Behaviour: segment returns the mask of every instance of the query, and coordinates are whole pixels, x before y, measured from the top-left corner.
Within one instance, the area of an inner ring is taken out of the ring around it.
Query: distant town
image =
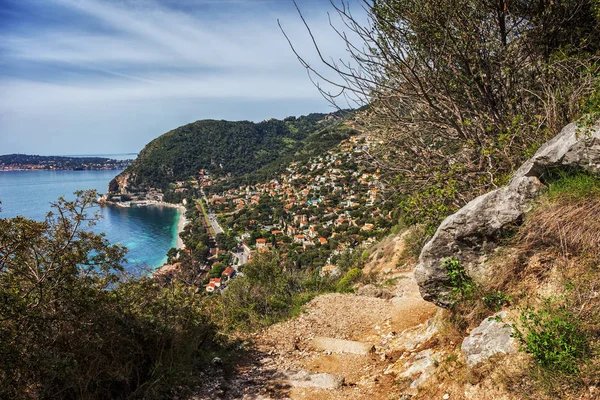
[[[335,263],[345,253],[350,253],[359,248],[363,250],[388,232],[393,223],[392,204],[386,196],[380,170],[367,162],[365,155],[374,140],[367,135],[352,136],[320,155],[300,161],[293,161],[278,175],[261,182],[231,187],[225,184],[231,179],[227,176],[213,176],[206,170],[199,171],[195,177],[171,183],[169,193],[185,196],[183,202],[187,207],[187,227],[182,235],[185,246],[169,253],[169,263],[159,270],[156,275],[172,275],[187,269],[198,271],[207,293],[218,292],[225,290],[228,281],[240,274],[239,268],[250,261],[257,252],[277,250],[287,262],[298,268],[307,267],[316,268],[321,276],[340,274]],[[125,190],[103,196],[102,201],[125,207],[136,205],[167,204],[163,191],[157,188],[147,188],[143,191],[130,192]],[[182,264],[190,264],[187,268],[181,268]]]
[[[132,159],[120,160],[102,157],[81,157],[59,156],[47,156],[16,154],[10,154],[8,155],[0,155],[0,171],[15,171],[38,170],[117,170],[124,169],[131,164]]]

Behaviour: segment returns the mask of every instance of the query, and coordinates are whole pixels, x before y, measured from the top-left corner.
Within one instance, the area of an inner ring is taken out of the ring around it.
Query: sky
[[[19,153],[50,155],[138,153],[146,143],[171,129],[201,119],[249,120],[254,121],[333,110],[332,106],[322,98],[291,50],[277,23],[278,18],[300,54],[314,65],[317,61],[316,52],[291,0],[0,0],[0,154]],[[334,59],[345,59],[344,47],[329,25],[327,11],[335,13],[328,0],[297,0],[298,4],[325,54]]]

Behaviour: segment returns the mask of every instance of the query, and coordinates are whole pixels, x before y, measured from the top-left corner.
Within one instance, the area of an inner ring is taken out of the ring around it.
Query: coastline
[[[183,230],[187,223],[187,219],[185,217],[186,208],[182,205],[176,205],[168,203],[163,204],[158,205],[160,206],[165,206],[177,209],[177,220],[176,229],[174,233],[174,243],[172,246],[179,250],[186,248],[183,241],[179,235]],[[152,274],[153,277],[157,277],[166,276],[177,272],[179,264],[177,263],[171,264],[167,264],[167,260],[166,256],[162,264],[163,265],[158,266]]]
[[[143,207],[147,206],[158,207],[164,207],[175,208],[178,212],[176,230],[174,233],[174,238],[171,246],[180,249],[185,248],[183,241],[179,235],[183,230],[188,221],[185,217],[186,207],[181,204],[176,204],[153,200],[130,201],[126,202],[120,202],[106,201],[106,200],[102,203],[109,205],[125,208],[134,207]]]

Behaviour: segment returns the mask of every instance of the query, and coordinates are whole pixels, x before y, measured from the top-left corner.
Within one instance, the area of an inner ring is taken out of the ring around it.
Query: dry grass
[[[516,396],[526,391],[531,399],[600,399],[600,391],[591,393],[589,388],[600,387],[600,198],[595,191],[591,190],[583,196],[573,196],[567,191],[550,196],[529,215],[526,223],[515,238],[517,242],[515,248],[517,257],[511,267],[518,273],[513,282],[507,281],[508,290],[522,294],[518,306],[531,305],[542,298],[561,297],[574,317],[582,323],[581,328],[590,343],[590,353],[580,361],[580,372],[576,375],[566,375],[539,367],[533,360],[517,370],[505,375],[505,388]]]
[[[456,352],[459,356],[441,360],[435,379],[419,392],[417,399],[441,398],[446,392],[455,399],[530,399],[540,400],[561,399],[600,400],[600,179],[579,174],[551,183],[551,187],[514,236],[507,238],[506,246],[500,248],[485,262],[495,271],[488,281],[469,298],[463,299],[454,309],[441,311],[438,346],[450,355]],[[523,307],[530,306],[538,308],[547,297],[556,297],[565,302],[570,313],[581,322],[580,327],[590,344],[589,353],[577,360],[580,373],[568,374],[541,368],[531,354],[520,352],[489,363],[481,370],[468,372],[460,356],[460,344],[471,328],[493,313],[482,301],[483,291],[499,290],[511,297],[511,303],[503,308],[508,312],[507,322],[517,323]]]
[[[600,200],[593,198],[572,202],[560,200],[539,208],[530,215],[527,223],[521,233],[519,239],[522,247],[536,249],[547,247],[554,247],[561,250],[564,255],[596,252],[600,247]]]
[[[399,267],[406,265],[415,265],[418,261],[421,251],[423,247],[431,237],[427,232],[425,225],[418,224],[410,227],[402,236],[404,242],[404,246],[401,251],[397,262]]]

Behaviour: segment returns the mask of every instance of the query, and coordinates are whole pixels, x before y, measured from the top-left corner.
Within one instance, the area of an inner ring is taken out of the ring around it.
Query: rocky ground
[[[196,396],[195,400],[219,398],[230,399],[381,399],[397,398],[408,388],[397,384],[397,375],[411,368],[413,353],[417,346],[427,341],[422,335],[433,335],[431,320],[437,310],[435,306],[421,299],[411,271],[397,272],[389,268],[383,280],[385,285],[367,285],[360,288],[356,294],[330,294],[319,296],[309,303],[300,315],[288,321],[274,325],[253,338],[253,342],[247,354],[234,371],[227,371],[217,365],[213,377],[207,377],[210,384],[205,386],[203,393]],[[423,375],[420,369],[416,377],[409,372],[403,377],[409,384]],[[430,357],[425,357],[427,363],[434,364]]]

